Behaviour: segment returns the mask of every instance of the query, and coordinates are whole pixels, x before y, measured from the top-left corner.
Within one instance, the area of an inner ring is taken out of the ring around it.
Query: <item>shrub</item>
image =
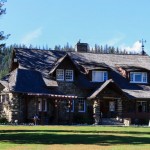
[[[0,123],[8,123],[8,121],[5,117],[1,117],[3,118],[0,118]]]

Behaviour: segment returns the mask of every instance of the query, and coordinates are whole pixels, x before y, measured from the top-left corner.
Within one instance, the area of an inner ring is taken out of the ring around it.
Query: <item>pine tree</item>
[[[6,13],[6,9],[4,8],[3,8],[5,1],[4,0],[0,0],[0,16],[1,16]],[[4,35],[4,31],[0,31],[0,41],[7,39],[10,35],[8,34],[9,35]],[[0,50],[2,54],[2,51],[5,46],[5,44],[4,43],[0,43]]]

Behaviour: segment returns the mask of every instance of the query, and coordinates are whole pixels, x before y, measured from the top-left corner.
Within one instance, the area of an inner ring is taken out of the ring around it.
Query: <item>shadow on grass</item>
[[[56,133],[56,134],[50,130],[43,132],[43,130],[26,130],[26,132],[22,132],[19,130],[18,129],[19,132],[15,132],[13,129],[14,132],[0,134],[0,141],[2,142],[20,144],[85,144],[104,145],[125,144],[150,144],[150,137],[138,136],[122,136],[115,132],[116,134],[111,136],[111,132],[108,131],[110,134],[108,135],[103,134],[101,135],[97,133],[98,134],[87,134],[81,133],[83,134],[77,133],[70,133],[62,134],[62,130],[61,129],[60,134]],[[67,132],[66,129],[65,132]],[[52,133],[49,132],[51,131]]]
[[[150,132],[133,131],[100,131],[100,130],[98,131],[94,130],[96,131],[91,130],[93,131],[89,130],[88,131],[76,130],[1,130],[0,133],[7,133],[22,132],[20,133],[26,132],[24,133],[28,132],[28,133],[32,132],[36,133],[37,132],[41,132],[45,133],[43,132],[50,133],[64,133],[62,132],[67,133],[78,133],[93,134],[91,133],[96,134],[106,134],[104,133],[109,134],[128,134],[133,135],[131,134],[140,135],[146,134],[144,135],[150,135]]]

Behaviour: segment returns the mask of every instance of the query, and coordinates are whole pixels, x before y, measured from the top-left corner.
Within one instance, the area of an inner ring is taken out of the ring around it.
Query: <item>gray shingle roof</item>
[[[10,75],[9,80],[9,85],[10,91],[24,93],[34,93],[51,94],[63,94],[57,90],[51,88],[51,89],[48,88],[45,83],[43,79],[42,75],[39,71],[23,69],[18,69],[14,70]]]
[[[42,50],[17,49],[16,49],[15,51],[17,60],[18,60],[19,64],[19,69],[27,69],[26,71],[22,70],[18,70],[19,74],[24,71],[26,74],[28,69],[29,70],[31,71],[27,72],[30,74],[35,74],[36,77],[41,79],[41,85],[53,86],[53,85],[57,86],[57,82],[49,78],[49,73],[52,69],[56,67],[56,62],[57,62],[63,58],[66,54],[70,55],[69,56],[76,65],[79,65],[79,68],[87,70],[91,70],[95,68],[102,68],[109,69],[110,71],[110,75],[114,82],[125,92],[133,97],[138,98],[150,98],[150,86],[148,85],[142,85],[132,84],[119,73],[116,66],[126,66],[138,68],[144,68],[149,71],[150,71],[150,58],[149,56],[137,55],[127,55],[107,54],[103,54],[85,53],[71,52],[65,53],[67,52],[62,51]],[[98,86],[102,85],[102,83],[97,84],[93,83],[87,79],[83,72],[78,76],[77,83],[80,86],[87,87],[91,89],[92,88],[96,90]],[[23,84],[24,85],[28,86],[27,83]],[[16,89],[20,88],[16,86]],[[25,79],[20,79],[23,80]],[[14,86],[13,84],[12,87]]]
[[[109,84],[112,84],[114,89],[117,89],[122,95],[123,96],[127,98],[129,98],[128,95],[126,95],[118,85],[111,79],[110,79],[106,81],[95,90],[88,98],[89,99],[93,99],[97,97],[99,93],[100,94]]]

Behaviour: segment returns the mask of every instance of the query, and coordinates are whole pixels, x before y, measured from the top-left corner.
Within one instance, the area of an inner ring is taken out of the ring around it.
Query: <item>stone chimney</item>
[[[76,44],[75,49],[75,51],[78,52],[88,52],[89,51],[89,47],[88,43],[80,43],[80,41]]]

